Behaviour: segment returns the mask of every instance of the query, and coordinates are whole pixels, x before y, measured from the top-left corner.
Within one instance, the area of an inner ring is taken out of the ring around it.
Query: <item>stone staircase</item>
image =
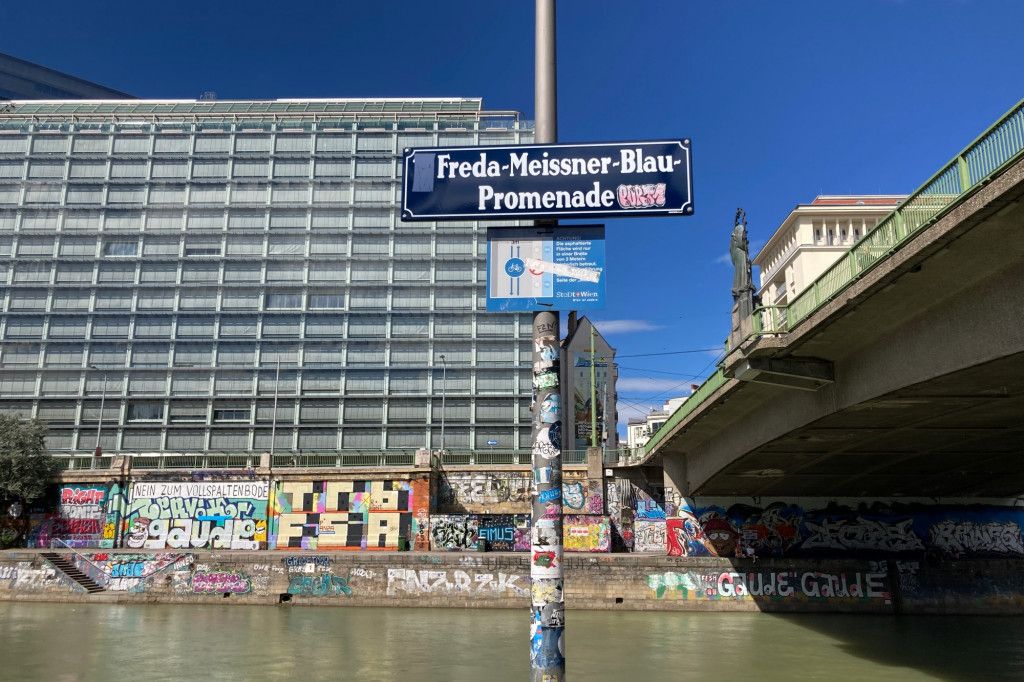
[[[94,594],[105,591],[105,588],[78,569],[68,555],[63,555],[52,552],[47,552],[40,555],[61,572],[80,585],[90,594]]]

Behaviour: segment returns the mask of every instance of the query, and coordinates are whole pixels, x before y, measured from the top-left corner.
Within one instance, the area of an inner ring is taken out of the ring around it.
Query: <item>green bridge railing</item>
[[[755,310],[755,336],[788,333],[876,266],[901,248],[915,235],[961,202],[1009,165],[1024,155],[1024,100],[1021,100],[906,199],[873,229],[865,234],[850,250],[786,306],[769,306]],[[670,430],[700,406],[706,399],[727,381],[720,367],[677,410],[645,446],[645,456],[650,455]]]

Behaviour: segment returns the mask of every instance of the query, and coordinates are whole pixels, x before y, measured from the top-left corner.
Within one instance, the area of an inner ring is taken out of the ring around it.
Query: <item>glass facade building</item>
[[[14,102],[0,117],[0,407],[48,422],[48,447],[55,451],[92,452],[98,436],[105,454],[415,449],[441,446],[442,422],[446,448],[530,449],[531,315],[485,313],[486,224],[478,222],[403,223],[399,219],[402,150],[410,146],[527,143],[533,127],[513,112],[485,112],[478,98],[242,102]]]

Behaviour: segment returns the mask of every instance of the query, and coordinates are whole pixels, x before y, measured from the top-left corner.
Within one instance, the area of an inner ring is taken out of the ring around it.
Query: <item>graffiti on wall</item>
[[[456,473],[452,472],[439,476],[437,496],[437,510],[441,512],[459,513],[520,512],[529,511],[532,480],[530,472]]]
[[[470,549],[476,547],[479,534],[479,517],[474,515],[433,515],[430,520],[431,549],[435,551],[457,551]]]
[[[352,590],[349,585],[347,577],[338,576],[330,573],[295,576],[290,577],[288,594],[318,597],[331,597],[352,596]]]
[[[687,601],[712,600],[752,601],[765,599],[776,601],[794,600],[799,601],[830,600],[858,601],[863,600],[881,600],[884,604],[892,601],[886,570],[848,571],[782,571],[760,570],[745,573],[714,571],[667,572],[648,575],[647,584],[658,599],[675,599]]]
[[[71,483],[56,487],[56,500],[49,512],[42,514],[33,514],[28,539],[29,547],[47,548],[55,546],[69,546],[77,548],[113,548],[119,518],[121,491],[116,483],[109,489],[104,485]]]
[[[268,481],[239,480],[210,482],[174,481],[139,481],[132,484],[125,523],[127,530],[124,542],[125,547],[140,549],[180,549],[193,548],[245,550],[266,548]]]
[[[1024,521],[1024,509],[984,505],[930,505],[919,503],[864,503],[854,506],[832,503],[822,508],[806,509],[800,505],[777,502],[763,507],[745,504],[696,506],[691,503],[665,522],[668,554],[678,556],[735,556],[742,553],[754,553],[760,556],[832,556],[854,553],[883,554],[918,553],[932,551],[951,556],[1024,556],[1024,539],[1021,528]]]
[[[480,515],[478,521],[478,538],[486,541],[488,550],[497,551],[526,551],[529,547],[529,527],[530,517],[525,515]]]
[[[437,511],[441,513],[457,514],[478,513],[531,513],[531,497],[534,479],[530,472],[498,472],[476,473],[449,472],[442,475],[438,480]],[[575,477],[568,471],[564,477],[562,488],[562,502],[564,514],[604,514],[604,504],[601,480]],[[557,503],[557,491],[551,503]]]
[[[634,521],[634,552],[666,554],[666,522],[661,520],[639,520]]]
[[[271,532],[272,546],[278,549],[296,548],[325,550],[348,549],[381,550],[398,548],[400,538],[412,542],[420,536],[427,521],[426,510],[429,498],[429,483],[425,478],[409,481],[389,480],[317,481],[281,481],[275,486],[271,503],[274,514]]]
[[[563,546],[565,551],[574,552],[609,552],[611,545],[611,534],[609,517],[597,515],[565,515],[563,521],[563,529],[564,537]]]
[[[74,560],[76,567],[106,589],[112,591],[142,592],[146,590],[147,582],[156,575],[168,575],[181,571],[187,572],[194,559],[192,554],[162,553],[143,554],[121,553],[101,553],[86,555],[75,555]]]
[[[602,481],[597,479],[583,479],[581,480],[565,480],[562,485],[563,503],[563,509],[566,514],[577,514],[600,515],[604,513],[604,502],[602,488]]]
[[[519,574],[493,573],[472,573],[459,569],[437,570],[417,570],[401,568],[387,570],[387,583],[386,594],[393,597],[402,594],[422,595],[427,594],[442,594],[454,592],[468,592],[498,595],[506,595],[525,596],[529,589],[530,578]]]
[[[252,582],[249,576],[239,571],[196,571],[191,579],[192,592],[198,594],[249,594],[252,589]]]

